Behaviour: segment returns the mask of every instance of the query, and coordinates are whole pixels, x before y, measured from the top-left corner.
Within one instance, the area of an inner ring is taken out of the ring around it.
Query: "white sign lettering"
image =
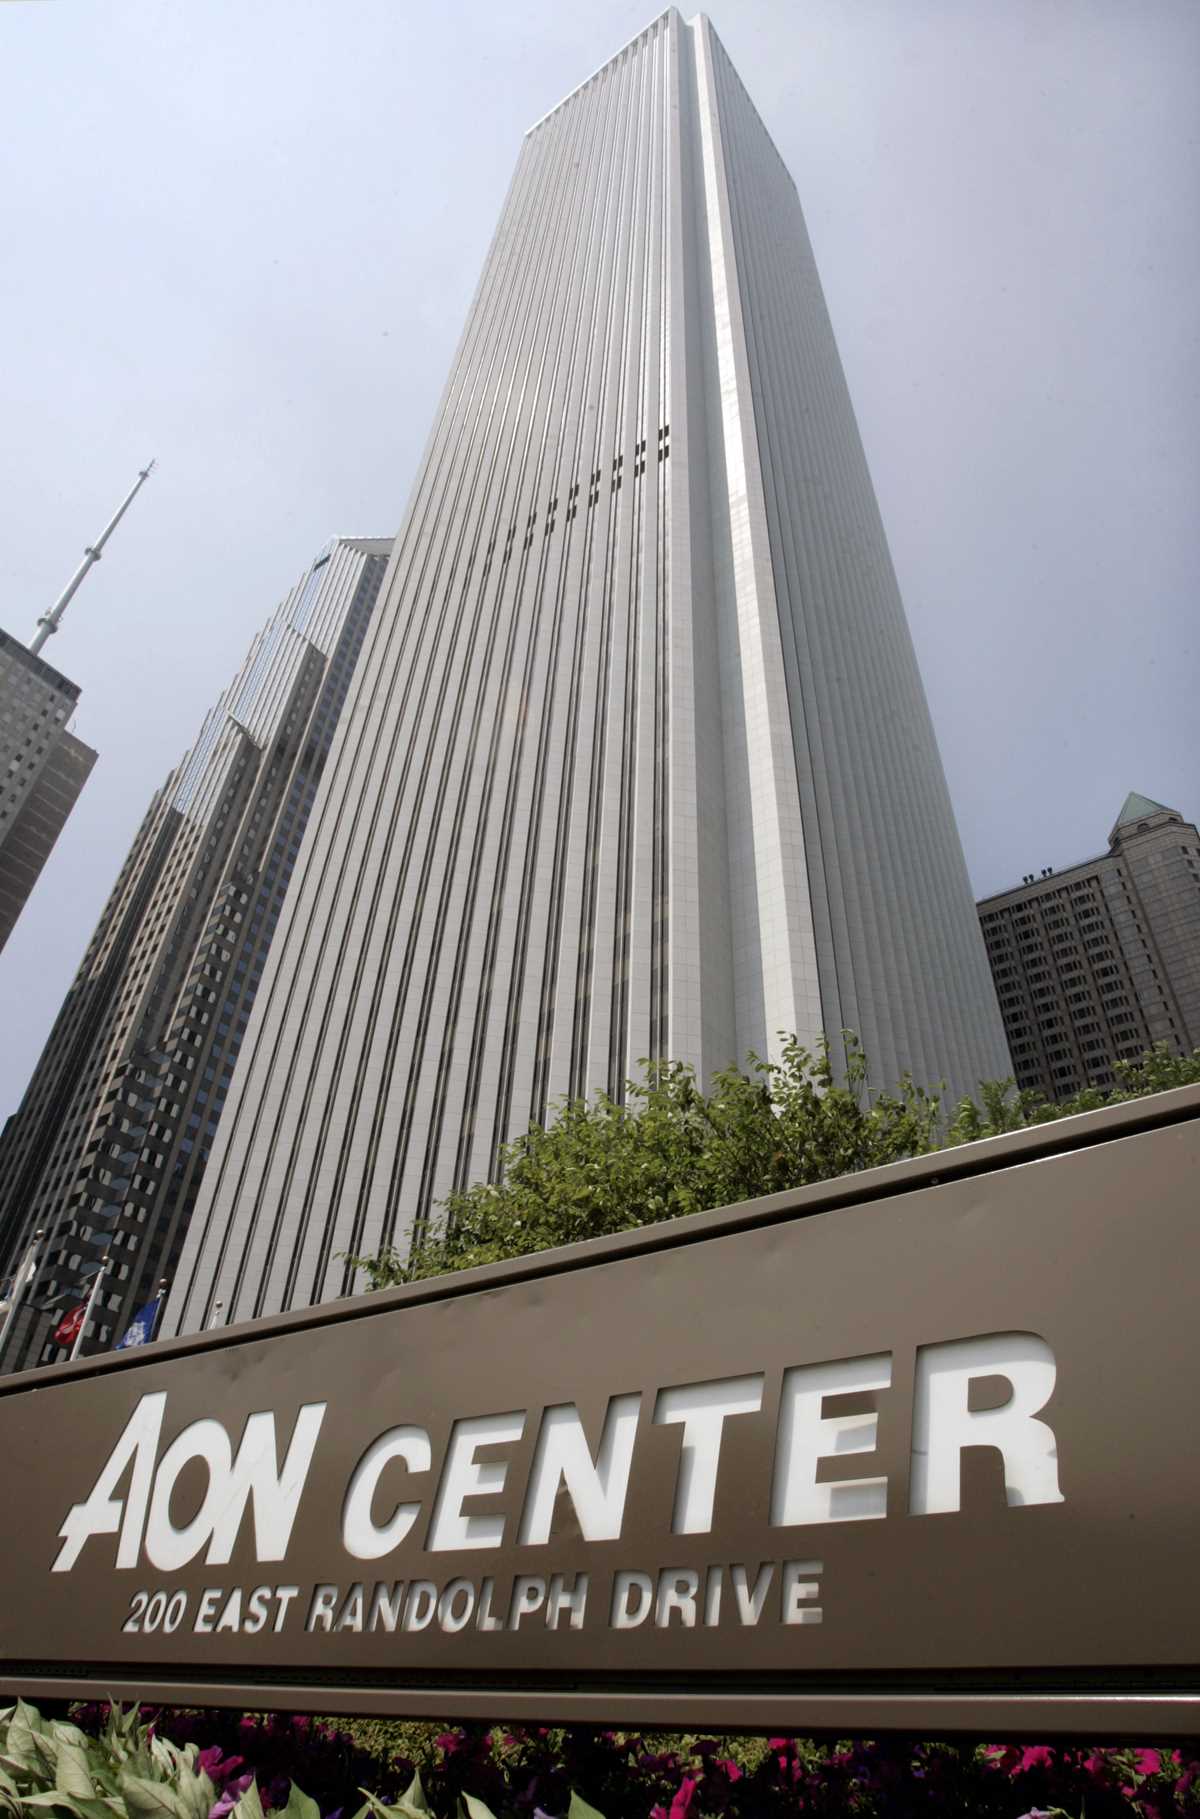
[[[511,1546],[537,1549],[568,1531],[583,1545],[621,1542],[643,1423],[642,1392],[611,1396],[593,1451],[575,1402],[454,1419],[439,1470],[431,1434],[424,1426],[392,1425],[373,1440],[353,1467],[340,1504],[340,1542],[350,1561],[376,1561],[392,1555],[499,1549],[512,1513]],[[769,1396],[762,1372],[661,1388],[653,1399],[652,1428],[679,1428],[673,1503],[660,1518],[675,1536],[712,1533],[731,1423],[737,1422],[738,1495],[754,1495],[777,1530],[885,1518],[889,1513],[887,1476],[833,1476],[828,1460],[874,1464],[881,1400],[893,1392],[892,1355],[880,1353],[788,1367]],[[116,1536],[115,1567],[176,1573],[200,1557],[216,1566],[230,1564],[248,1513],[256,1562],[285,1560],[325,1417],[324,1401],[301,1407],[280,1465],[275,1413],[261,1410],[247,1417],[237,1442],[215,1417],[193,1421],[162,1447],[168,1396],[160,1390],[141,1397],[85,1500],[69,1508],[52,1571],[72,1571],[88,1541]],[[1008,1506],[1060,1503],[1056,1435],[1043,1415],[1056,1383],[1051,1348],[1035,1334],[1007,1331],[921,1346],[916,1354],[911,1430],[911,1515],[959,1511],[963,1449],[990,1448],[1001,1458]],[[489,1578],[314,1587],[305,1620],[308,1630],[516,1629],[539,1622],[576,1629],[583,1621],[588,1576],[518,1572],[506,1594]],[[610,1622],[614,1628],[711,1626],[725,1620],[751,1626],[777,1601],[786,1624],[819,1623],[819,1562],[739,1561],[647,1573],[622,1564],[612,1580]],[[206,1588],[194,1609],[197,1633],[254,1633],[271,1619],[271,1587]],[[181,1623],[187,1602],[174,1606],[169,1587],[141,1593],[131,1632]],[[745,1480],[749,1424],[771,1422],[775,1443],[750,1487]],[[524,1438],[531,1416],[538,1421],[536,1444],[515,1456],[529,1462],[527,1481],[508,1490],[513,1448]],[[179,1521],[179,1504],[192,1480],[191,1513]],[[426,1481],[421,1497],[404,1496],[410,1481]]]

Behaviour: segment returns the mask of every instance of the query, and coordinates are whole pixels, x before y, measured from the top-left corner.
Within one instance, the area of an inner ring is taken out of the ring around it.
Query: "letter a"
[[[167,1394],[155,1392],[141,1398],[86,1502],[72,1506],[58,1534],[64,1544],[53,1564],[53,1572],[67,1572],[73,1567],[87,1539],[94,1535],[112,1534],[121,1529],[116,1561],[117,1568],[133,1568],[137,1563]],[[134,1463],[127,1504],[113,1495],[131,1459]]]

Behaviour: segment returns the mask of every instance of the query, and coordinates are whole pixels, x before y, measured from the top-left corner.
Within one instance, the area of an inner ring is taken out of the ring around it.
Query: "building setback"
[[[97,754],[65,728],[79,700],[79,687],[4,631],[0,630],[0,947],[1,951],[90,773]]]
[[[1154,1044],[1165,1043],[1174,1054],[1200,1049],[1200,833],[1178,811],[1131,792],[1111,832],[1108,853],[1062,870],[1027,876],[1018,887],[980,901],[979,916],[1005,1022],[1017,1084],[1058,1100],[1088,1085],[1112,1086],[1114,1062],[1137,1057]]]
[[[12,1268],[39,1227],[47,1233],[37,1285],[15,1325],[0,1368],[15,1368],[60,1356],[49,1335],[64,1308],[87,1297],[86,1267],[107,1252],[111,1262],[88,1350],[110,1345],[176,1263],[320,779],[386,567],[389,540],[336,539],[325,548],[258,635],[239,673],[204,722],[199,738],[152,800],[20,1106],[0,1140],[0,1261]],[[62,1296],[55,1317],[36,1310],[56,1295]]]
[[[408,1241],[450,1190],[494,1174],[500,1142],[548,1116],[557,1098],[622,1090],[643,1056],[692,1062],[701,1077],[794,1031],[807,1045],[849,1027],[860,1034],[880,1086],[904,1070],[964,1090],[1008,1067],[1003,1034],[948,795],[895,578],[793,182],[706,18],[687,23],[672,8],[529,131],[451,372],[355,690],[353,713],[322,788],[308,863],[202,1193],[166,1327],[197,1328],[218,1299],[243,1318],[346,1293],[355,1277],[338,1255]]]

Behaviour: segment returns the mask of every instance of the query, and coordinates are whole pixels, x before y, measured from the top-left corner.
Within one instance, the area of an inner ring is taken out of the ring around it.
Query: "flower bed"
[[[561,1819],[765,1819],[785,1815],[900,1819],[904,1815],[1013,1819],[1045,1814],[1087,1819],[1133,1814],[1149,1819],[1200,1812],[1200,1750],[915,1742],[902,1739],[824,1744],[782,1736],[758,1738],[650,1737],[617,1731],[539,1727],[437,1727],[369,1721],[329,1721],[289,1715],[165,1709],[141,1714],[159,1736],[195,1752],[195,1766],[213,1785],[209,1819],[247,1819],[246,1799],[256,1787],[263,1812],[282,1811],[300,1789],[324,1819],[358,1813],[366,1793],[398,1815],[429,1813],[443,1819]],[[74,1720],[95,1735],[110,1723],[107,1706],[75,1707]]]

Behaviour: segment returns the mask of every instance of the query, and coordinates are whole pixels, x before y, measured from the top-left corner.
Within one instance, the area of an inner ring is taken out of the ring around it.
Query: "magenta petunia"
[[[685,1776],[672,1802],[669,1812],[669,1819],[687,1819],[698,1784],[694,1778]]]
[[[208,1819],[223,1819],[236,1806],[242,1795],[254,1781],[254,1774],[248,1773],[237,1779],[229,1782],[216,1802],[210,1807]]]

